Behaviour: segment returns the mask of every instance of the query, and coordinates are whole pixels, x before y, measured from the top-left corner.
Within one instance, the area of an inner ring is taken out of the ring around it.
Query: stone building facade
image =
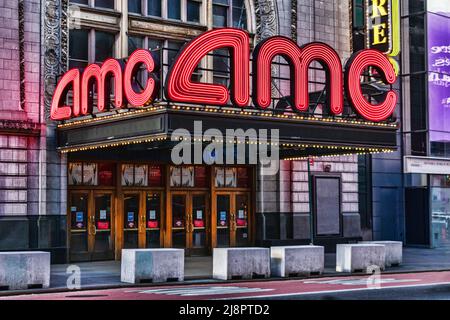
[[[0,143],[0,250],[45,249],[65,248],[63,219],[60,215],[65,214],[65,191],[61,183],[61,158],[55,151],[54,131],[47,127],[47,119],[44,107],[44,61],[45,43],[43,35],[46,14],[42,11],[42,1],[36,0],[17,1],[5,0],[0,2]],[[58,178],[53,179],[55,172]]]
[[[0,250],[27,249],[48,249],[55,253],[56,261],[63,261],[66,255],[67,223],[67,160],[65,155],[56,151],[56,124],[49,120],[49,111],[52,95],[58,79],[70,65],[69,44],[70,32],[77,29],[75,25],[103,32],[114,32],[114,56],[118,58],[127,57],[131,48],[130,36],[151,36],[153,31],[159,36],[166,34],[177,40],[186,40],[212,26],[210,21],[207,26],[192,27],[188,24],[161,21],[157,23],[128,12],[128,0],[116,0],[112,10],[96,7],[93,0],[71,3],[67,0],[24,0],[20,1],[2,0],[0,4],[0,149]],[[352,155],[311,160],[281,161],[281,171],[275,176],[258,176],[256,199],[257,231],[262,239],[268,239],[271,244],[280,240],[310,242],[311,195],[312,175],[332,175],[341,177],[340,198],[342,217],[342,238],[357,239],[362,237],[358,204],[358,157]],[[344,64],[352,52],[351,39],[351,7],[347,1],[283,0],[244,0],[247,10],[250,31],[256,35],[256,41],[275,35],[283,35],[296,41],[300,45],[316,41],[325,42],[337,50]],[[318,82],[325,81],[323,72],[311,71],[311,79]],[[286,83],[279,83],[279,95],[289,95],[289,88]],[[285,76],[289,70],[282,67],[273,72]],[[311,85],[310,90],[322,90],[322,85]],[[205,0],[206,9],[212,6],[212,0]],[[95,45],[90,43],[89,56]]]

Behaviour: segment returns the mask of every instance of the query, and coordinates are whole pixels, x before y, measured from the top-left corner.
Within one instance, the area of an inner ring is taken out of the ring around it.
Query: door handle
[[[234,213],[230,213],[230,229],[232,232],[236,231],[237,227],[235,216],[235,214]]]

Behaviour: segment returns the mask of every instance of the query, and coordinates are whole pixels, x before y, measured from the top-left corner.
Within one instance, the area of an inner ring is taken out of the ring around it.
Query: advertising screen
[[[438,12],[437,14],[428,12],[428,72],[429,118],[430,141],[436,142],[438,141],[443,142],[450,141],[450,16],[444,15],[446,7],[431,6],[434,12]]]

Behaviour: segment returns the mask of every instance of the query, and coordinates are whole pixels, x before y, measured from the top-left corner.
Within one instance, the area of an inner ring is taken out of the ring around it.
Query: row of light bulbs
[[[361,120],[351,120],[331,118],[322,118],[310,116],[289,115],[283,114],[275,114],[269,111],[257,111],[237,110],[223,109],[208,107],[205,108],[201,107],[195,107],[174,105],[170,107],[173,110],[177,110],[194,111],[212,113],[219,113],[227,115],[257,116],[266,118],[277,119],[284,119],[306,121],[330,123],[347,124],[380,127],[388,127],[395,128],[399,125],[396,123],[383,123],[369,122]],[[134,109],[116,114],[81,120],[76,120],[58,125],[58,128],[64,128],[106,120],[124,117],[137,114],[159,111],[167,109],[167,107],[156,104],[150,107]]]

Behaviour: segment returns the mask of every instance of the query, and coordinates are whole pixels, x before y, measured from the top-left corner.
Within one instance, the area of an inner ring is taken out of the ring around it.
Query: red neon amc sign
[[[393,114],[397,100],[397,94],[391,90],[386,94],[384,102],[377,104],[369,103],[362,93],[360,79],[364,70],[370,67],[376,69],[385,84],[394,84],[396,80],[395,71],[388,58],[378,51],[371,49],[363,50],[356,53],[348,60],[344,74],[340,58],[334,49],[324,43],[311,43],[301,47],[287,37],[276,36],[260,41],[253,53],[253,87],[252,98],[254,106],[264,109],[271,104],[271,63],[276,56],[282,56],[290,63],[292,101],[295,111],[307,111],[309,103],[308,88],[308,68],[313,61],[318,61],[327,72],[327,89],[331,113],[337,115],[343,112],[344,97],[342,88],[345,86],[346,95],[354,110],[365,119],[376,122],[386,120]],[[231,99],[233,104],[240,107],[247,107],[250,102],[250,43],[248,33],[240,29],[224,28],[205,32],[188,43],[180,52],[170,70],[166,80],[165,91],[167,97],[172,102],[208,105],[224,105]],[[159,81],[155,75],[160,68],[150,51],[139,49],[129,57],[126,65],[114,59],[108,59],[101,66],[94,64],[88,66],[81,75],[78,69],[69,70],[59,82],[54,94],[51,109],[51,119],[56,120],[63,120],[91,113],[93,104],[91,92],[94,82],[97,86],[98,98],[97,106],[99,111],[105,111],[110,105],[109,96],[111,79],[114,79],[114,99],[113,104],[115,108],[130,107],[142,107],[155,99],[159,86]],[[228,48],[231,58],[231,88],[229,91],[224,85],[192,82],[192,74],[202,59],[212,50]],[[143,64],[148,71],[149,75],[144,90],[137,89],[133,79],[137,71]],[[73,89],[73,106],[64,105],[67,92]]]

